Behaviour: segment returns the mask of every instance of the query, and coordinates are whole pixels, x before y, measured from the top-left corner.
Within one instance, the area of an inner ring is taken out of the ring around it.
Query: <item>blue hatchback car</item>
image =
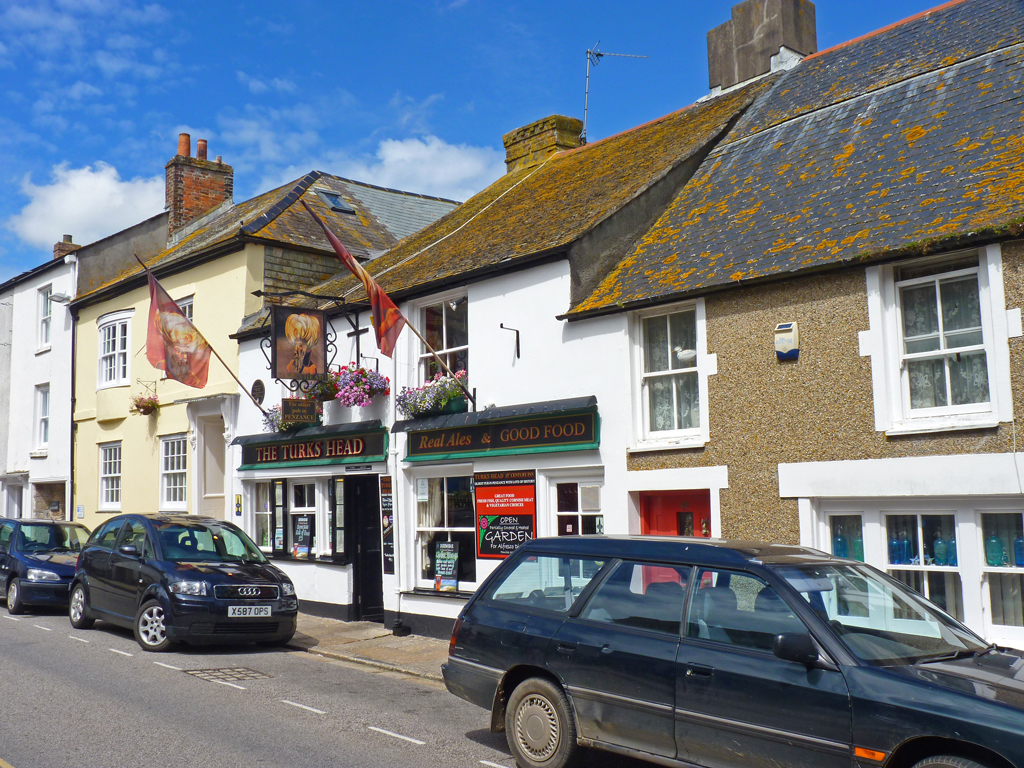
[[[36,519],[0,519],[0,581],[10,614],[21,614],[31,605],[67,607],[69,599],[69,586],[75,572],[78,555],[90,535],[89,529],[80,524]]]
[[[448,691],[491,711],[491,730],[504,732],[519,768],[564,768],[580,758],[579,746],[599,748],[669,766],[716,768],[1024,768],[1024,651],[992,646],[904,584],[869,566],[802,547],[683,538],[586,536],[535,540],[524,544],[481,585],[456,622],[443,674]]]

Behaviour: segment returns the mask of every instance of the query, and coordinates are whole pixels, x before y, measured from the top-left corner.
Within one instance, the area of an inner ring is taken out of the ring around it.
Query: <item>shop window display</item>
[[[983,539],[983,573],[988,587],[992,623],[1005,626],[1024,627],[1024,527],[1024,516],[1018,512],[982,514],[981,534]],[[1013,573],[1014,569],[1022,569],[1020,573]]]
[[[960,575],[957,570],[959,561],[956,537],[956,517],[952,514],[889,514],[885,516],[885,524],[889,574],[926,597],[959,620],[963,619],[963,595]]]
[[[421,578],[432,582],[435,576],[436,546],[438,542],[458,542],[458,580],[459,584],[476,582],[476,543],[475,512],[471,477],[462,477],[421,478],[416,481],[417,513],[417,534],[420,557]]]

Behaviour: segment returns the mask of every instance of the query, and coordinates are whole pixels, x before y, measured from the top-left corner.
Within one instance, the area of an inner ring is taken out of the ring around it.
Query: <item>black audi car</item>
[[[89,529],[80,524],[37,519],[0,519],[0,583],[9,614],[21,614],[30,606],[49,606],[59,608],[68,605],[69,585],[74,574],[78,555],[89,536]]]
[[[503,731],[520,768],[564,768],[580,758],[579,746],[594,747],[667,765],[713,768],[1024,768],[1024,651],[989,644],[916,592],[870,566],[802,547],[682,538],[589,536],[534,540],[523,545],[481,585],[456,622],[443,674],[448,691],[489,710],[492,730]]]
[[[271,564],[241,529],[225,521],[190,515],[150,515],[129,514],[116,516],[97,528],[82,551],[70,590],[69,620],[76,629],[88,629],[98,618],[133,630],[139,645],[146,651],[163,651],[176,642],[195,644],[254,642],[271,645],[285,645],[295,633],[298,604],[293,584],[282,571]]]

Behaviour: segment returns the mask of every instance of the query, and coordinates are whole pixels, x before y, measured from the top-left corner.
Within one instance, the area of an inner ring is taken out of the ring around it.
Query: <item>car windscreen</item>
[[[163,559],[173,562],[246,563],[266,563],[266,558],[262,553],[243,532],[233,527],[214,523],[203,524],[199,523],[182,524],[178,523],[153,523],[160,544]]]
[[[983,641],[922,596],[867,566],[837,563],[772,566],[773,570],[787,581],[829,625],[852,654],[866,663],[874,665],[909,664],[932,659],[949,658],[984,650],[987,646]]]
[[[67,526],[49,523],[21,524],[16,540],[19,551],[28,553],[49,552],[65,550],[79,553],[90,535],[88,530],[81,526]]]

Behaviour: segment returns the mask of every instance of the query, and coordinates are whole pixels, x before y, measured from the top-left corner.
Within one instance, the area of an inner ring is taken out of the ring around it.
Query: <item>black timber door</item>
[[[382,554],[379,485],[378,475],[346,476],[344,483],[345,507],[348,518],[347,524],[356,536],[356,550],[353,562],[355,609],[355,620],[383,621],[384,615],[382,577]]]

